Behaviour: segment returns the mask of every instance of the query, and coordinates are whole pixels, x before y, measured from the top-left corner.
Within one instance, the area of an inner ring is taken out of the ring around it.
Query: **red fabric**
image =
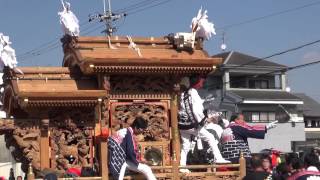
[[[77,176],[81,176],[81,169],[77,168],[69,168],[67,171],[67,173],[71,173],[77,175]]]
[[[272,162],[272,167],[276,167],[278,163],[277,161],[278,157],[276,154],[272,154],[271,156]]]
[[[311,171],[303,170],[305,171],[301,171],[296,173],[289,177],[288,176],[288,180],[295,180],[300,177],[303,176],[311,175],[309,176],[316,175],[318,177],[320,176],[320,172]]]
[[[233,121],[237,124],[230,123],[229,126],[231,126],[238,125],[250,130],[265,130],[266,126],[264,125],[249,125],[244,121],[242,122],[238,120]]]
[[[192,88],[197,89],[198,89],[202,88],[205,80],[204,78],[199,78],[197,82],[192,86]]]

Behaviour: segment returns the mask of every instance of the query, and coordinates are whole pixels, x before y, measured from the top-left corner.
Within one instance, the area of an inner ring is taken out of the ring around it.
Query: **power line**
[[[160,1],[158,0],[145,0],[141,1],[137,3],[131,5],[124,8],[119,9],[114,12],[126,12],[131,10],[135,8],[140,8],[147,5],[154,3],[152,2]]]
[[[316,60],[311,62],[298,65],[289,67],[286,67],[276,70],[261,74],[252,75],[251,77],[256,78],[260,76],[263,76],[272,74],[280,72],[286,72],[297,69],[302,68],[309,66],[315,65],[319,63],[320,63],[320,60]],[[222,83],[225,84],[237,82],[241,82],[240,80],[236,81],[233,81],[229,80],[229,81]]]
[[[37,47],[31,50],[21,54],[17,55],[18,58],[22,58],[22,61],[24,61],[33,57],[38,56],[44,53],[57,48],[60,46],[59,43],[60,36],[46,43],[44,43]],[[166,3],[172,0],[166,0],[161,2],[161,0],[145,0],[138,3],[132,5],[128,7],[117,10],[118,11],[123,10],[127,10],[128,12],[134,10],[134,8],[138,8],[136,10],[130,13],[130,14],[134,14],[150,8],[152,8]],[[90,33],[102,27],[103,26],[99,26],[100,27],[93,29],[95,30],[88,32]],[[84,25],[88,23],[88,20],[87,22],[81,23],[80,26]],[[159,3],[153,4],[154,2],[158,2],[156,1],[160,1]],[[83,30],[83,32],[90,28],[92,27],[86,28],[88,29]],[[85,35],[89,33],[87,33],[82,34]]]
[[[256,63],[260,61],[264,60],[277,56],[281,55],[294,51],[301,49],[305,47],[310,46],[314,44],[316,44],[320,42],[320,38],[319,40],[313,41],[296,47],[292,48],[279,52],[273,54],[262,58],[256,58],[255,60],[245,63],[239,65],[235,65],[234,68],[237,68],[252,64]]]
[[[235,69],[242,67],[246,65],[250,65],[251,64],[256,63],[263,60],[269,59],[269,58],[281,55],[294,51],[298,50],[305,47],[315,44],[320,42],[320,38],[319,40],[314,41],[292,48],[279,52],[272,54],[263,58],[257,58],[252,61],[238,65],[233,66],[232,68]],[[258,74],[251,76],[254,77],[259,77],[257,76],[272,74],[277,72],[288,71],[292,69],[290,68],[285,68],[278,70],[269,72],[265,74]],[[240,82],[240,80],[232,81],[229,80],[228,82],[224,82],[223,84],[230,84],[232,82]],[[221,68],[220,69],[224,67],[223,63],[219,68]],[[309,64],[308,62],[307,64]]]
[[[43,49],[47,49],[48,47],[52,47],[52,46],[57,44],[59,42],[58,40],[62,37],[58,36],[57,37],[50,41],[42,44],[28,51],[17,55],[17,58],[24,58],[25,56],[36,55],[34,54],[39,54],[39,50],[40,51]],[[83,22],[79,25],[82,26],[84,26],[90,22]]]
[[[23,62],[29,59],[34,57],[39,56],[46,53],[52,51],[50,50],[54,50],[60,47],[61,45],[59,41],[52,44],[51,45],[46,47],[47,48],[42,48],[42,49],[32,53],[31,55],[30,53],[30,56],[23,57],[19,62]],[[84,31],[83,29],[83,35],[85,35],[90,34],[90,33],[95,31],[103,27],[105,25],[101,25],[99,26],[90,26],[90,27],[85,29]],[[92,27],[95,27],[93,30]]]
[[[161,2],[160,2],[146,7],[139,9],[136,10],[131,12],[128,12],[128,16],[129,15],[135,14],[150,8],[156,7],[169,2],[173,0],[166,0]]]
[[[284,71],[288,71],[302,68],[309,66],[315,65],[319,63],[320,63],[320,60],[317,60],[307,63],[302,64],[290,67],[284,68],[281,70],[277,70],[280,72],[286,70]],[[275,71],[273,72],[265,73],[268,74],[273,73],[277,71]]]
[[[288,9],[281,11],[280,11],[266,15],[250,19],[240,22],[223,26],[222,27],[218,27],[217,30],[219,30],[228,29],[236,26],[240,26],[246,24],[258,21],[272,17],[280,15],[291,12],[299,10],[313,6],[318,5],[320,4],[320,2],[318,1],[311,3],[300,6],[294,8]]]

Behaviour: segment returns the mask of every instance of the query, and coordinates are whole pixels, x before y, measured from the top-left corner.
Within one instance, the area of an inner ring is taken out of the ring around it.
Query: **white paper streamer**
[[[215,30],[214,25],[213,23],[208,21],[208,19],[207,10],[203,11],[202,10],[202,6],[198,12],[197,16],[192,19],[191,28],[193,30],[191,31],[196,33],[196,37],[200,37],[206,39],[204,40],[208,40],[211,38],[212,34],[214,35],[216,34]]]
[[[66,2],[63,1],[65,0],[61,0],[62,5],[63,7],[63,11],[57,13],[60,17],[60,23],[65,34],[67,34],[73,36],[79,36],[80,32],[79,27],[79,21],[72,11],[70,9],[70,3]]]

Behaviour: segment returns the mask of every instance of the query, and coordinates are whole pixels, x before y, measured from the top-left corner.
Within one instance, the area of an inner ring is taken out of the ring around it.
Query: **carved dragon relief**
[[[40,129],[38,125],[39,121],[34,119],[26,120],[28,119],[20,120],[14,120],[2,120],[0,124],[1,124],[2,128],[1,129],[0,134],[4,134],[5,136],[6,147],[11,150],[11,153],[15,160],[22,163],[22,170],[27,173],[28,165],[30,161],[35,170],[40,170],[40,148],[39,144],[40,138]]]
[[[70,109],[63,111],[58,111],[51,115],[49,127],[50,135],[51,161],[51,168],[63,174],[67,168],[74,167],[83,167],[92,166],[93,158],[93,148],[89,145],[93,145],[93,135],[95,113],[93,109],[84,108],[80,109]],[[40,134],[42,126],[38,126],[41,124],[39,119],[6,119],[0,121],[0,135],[4,134],[7,148],[12,151],[12,155],[17,162],[22,162],[22,171],[27,172],[29,163],[31,162],[34,172],[36,173],[40,172]]]
[[[112,129],[117,130],[125,127],[129,127],[134,120],[136,116],[140,116],[147,120],[148,120],[148,127],[144,134],[144,141],[154,141],[169,140],[170,134],[169,126],[168,109],[166,106],[166,103],[144,103],[140,104],[130,103],[113,103],[111,107],[112,122],[111,123]]]
[[[122,76],[118,75],[120,76],[113,76],[110,78],[111,90],[111,94],[116,93],[114,94],[121,93],[137,93],[142,94],[149,93],[166,93],[170,92],[173,86],[170,77],[162,76],[136,76],[138,75],[132,76]]]
[[[74,109],[70,111],[64,111],[64,113],[50,120],[50,127],[51,137],[50,141],[51,147],[51,155],[53,159],[51,162],[51,166],[62,173],[69,168],[74,167],[87,167],[93,165],[89,163],[91,163],[93,159],[92,155],[89,151],[93,148],[89,146],[93,143],[94,115],[94,110],[92,109],[89,111],[85,109]]]

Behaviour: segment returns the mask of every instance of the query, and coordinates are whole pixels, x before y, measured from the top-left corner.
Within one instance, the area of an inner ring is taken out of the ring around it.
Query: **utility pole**
[[[89,15],[89,22],[90,22],[94,20],[99,20],[100,22],[104,22],[106,26],[106,29],[102,32],[106,33],[107,36],[112,36],[113,33],[117,31],[117,29],[114,24],[116,21],[126,16],[128,14],[124,13],[119,13],[117,14],[112,12],[111,5],[111,0],[108,0],[108,9],[107,11],[106,4],[106,0],[102,0],[103,2],[103,11],[105,11],[101,14]]]

